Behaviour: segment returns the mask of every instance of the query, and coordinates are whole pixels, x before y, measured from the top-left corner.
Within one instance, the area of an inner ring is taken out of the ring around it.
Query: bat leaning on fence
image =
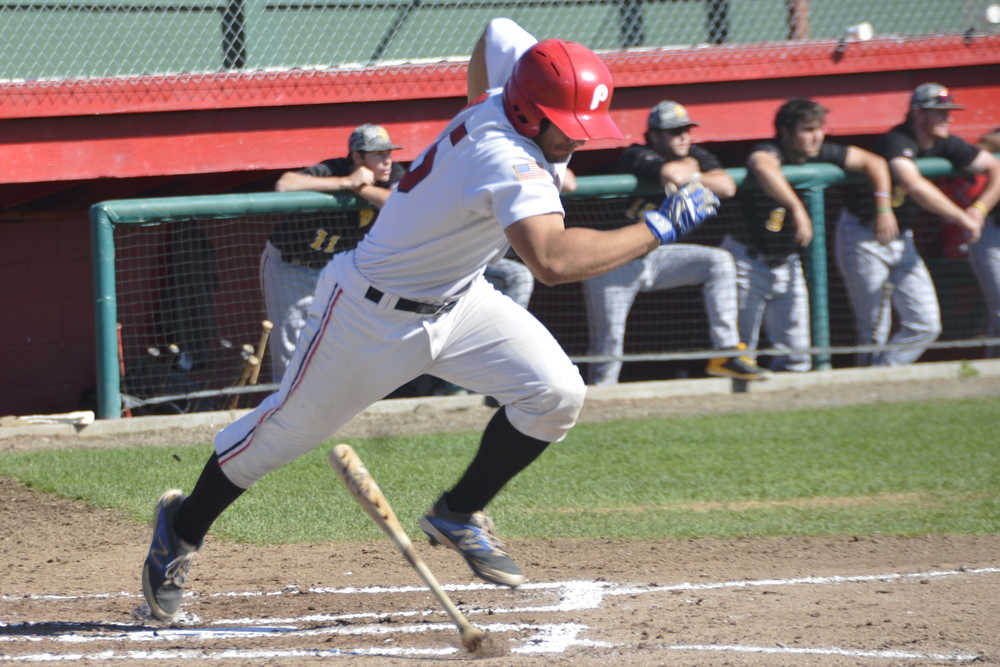
[[[889,324],[892,312],[892,299],[895,287],[891,281],[887,281],[882,284],[879,308],[873,327],[871,343],[876,345],[880,344],[880,331]],[[869,363],[876,357],[877,352],[872,352],[868,354]]]
[[[261,332],[256,351],[248,344],[244,344],[244,350],[250,347],[250,355],[244,355],[244,362],[243,371],[240,378],[234,386],[238,388],[257,384],[269,337],[274,325],[271,321],[265,319],[261,323]],[[237,409],[240,399],[240,394],[235,394],[228,400],[227,409]]]
[[[252,370],[249,380],[249,385],[256,385],[258,381],[261,366],[265,355],[266,349],[271,331],[274,325],[271,321],[265,319],[261,323],[261,333],[256,350],[256,357],[260,363]]]
[[[468,651],[473,652],[480,648],[486,636],[484,631],[472,625],[453,603],[424,562],[420,559],[387,500],[359,457],[349,445],[339,443],[329,454],[329,463],[355,499],[380,528],[393,542],[431,591],[459,629],[462,643]]]
[[[240,388],[246,386],[255,369],[259,369],[260,361],[254,353],[253,346],[245,343],[242,347],[241,356],[243,361],[241,369],[241,374],[239,378],[233,386],[235,388]],[[227,401],[226,408],[230,410],[238,408],[240,394],[233,394]]]
[[[126,382],[126,373],[123,340],[123,326],[121,322],[116,322],[117,340],[117,350],[119,374],[119,381],[123,387]],[[122,416],[127,417],[133,417],[131,408],[126,407],[122,412]]]

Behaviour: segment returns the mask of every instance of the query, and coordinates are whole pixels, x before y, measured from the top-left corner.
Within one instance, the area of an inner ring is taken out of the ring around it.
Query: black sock
[[[460,480],[444,497],[449,510],[459,513],[469,513],[481,510],[497,495],[504,485],[539,456],[549,443],[523,434],[512,426],[506,416],[505,407],[497,411],[485,430],[476,456]]]
[[[213,452],[206,464],[192,492],[179,509],[175,518],[174,529],[179,537],[190,544],[200,546],[210,526],[226,508],[234,502],[245,490],[232,483],[224,474],[218,461],[217,454]]]

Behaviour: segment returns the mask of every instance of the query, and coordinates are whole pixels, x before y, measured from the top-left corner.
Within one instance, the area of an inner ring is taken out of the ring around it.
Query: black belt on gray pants
[[[770,255],[752,246],[747,246],[747,255],[752,259],[763,262],[770,268],[774,268],[783,264],[788,261],[791,257],[797,253],[793,252],[783,256],[778,256]]]
[[[434,304],[419,302],[400,297],[397,300],[394,306],[396,310],[421,314],[442,314],[451,310],[458,301],[455,300],[440,304]],[[383,292],[372,286],[370,286],[365,294],[365,298],[375,303],[379,303],[384,296]]]

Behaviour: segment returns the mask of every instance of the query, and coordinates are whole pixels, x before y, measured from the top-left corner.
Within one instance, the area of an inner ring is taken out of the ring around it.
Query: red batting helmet
[[[518,132],[533,139],[540,132],[542,120],[546,118],[571,139],[578,140],[605,138],[619,138],[623,136],[608,113],[613,89],[612,77],[603,62],[588,48],[578,43],[557,39],[549,39],[537,43],[525,52],[516,63],[503,91],[503,103],[506,114]]]

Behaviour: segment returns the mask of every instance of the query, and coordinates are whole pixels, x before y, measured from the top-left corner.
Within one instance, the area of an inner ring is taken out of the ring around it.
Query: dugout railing
[[[98,418],[115,419],[130,411],[163,409],[172,413],[216,409],[231,405],[232,397],[271,391],[277,387],[265,370],[258,385],[235,387],[246,355],[239,350],[257,339],[262,310],[256,263],[270,228],[279,217],[343,215],[362,204],[349,193],[259,193],[116,200],[97,203],[90,208],[96,344],[96,397]],[[804,254],[810,298],[814,369],[831,368],[831,355],[883,349],[879,346],[853,344],[853,321],[834,272],[830,270],[832,242],[826,219],[843,195],[836,188],[857,178],[828,163],[784,167],[784,172],[805,203],[814,223],[814,241]],[[699,293],[679,287],[684,302],[636,301],[628,327],[651,329],[650,341],[629,343],[621,359],[626,362],[685,362],[719,355],[709,347]],[[595,226],[619,220],[627,200],[657,191],[640,186],[631,175],[579,176],[577,191],[565,197],[567,224]],[[963,325],[932,345],[932,349],[975,348],[1000,342],[980,336],[982,305],[963,306],[962,317],[957,317],[956,303],[976,300],[974,282],[963,261],[942,261],[958,278],[935,273],[944,319]],[[586,319],[577,286],[537,287],[532,307],[578,364],[608,359],[586,354]],[[741,223],[735,202],[726,201],[718,224],[708,224],[688,241],[716,245],[726,231]],[[950,163],[940,158],[917,159],[922,174],[932,178],[954,175]],[[831,285],[833,285],[838,338],[851,344],[837,345],[831,334]],[[739,185],[747,174],[744,167],[728,170]],[[958,296],[940,298],[942,289],[953,289]],[[760,355],[774,353],[762,340]],[[672,334],[683,326],[689,327],[681,338]]]

